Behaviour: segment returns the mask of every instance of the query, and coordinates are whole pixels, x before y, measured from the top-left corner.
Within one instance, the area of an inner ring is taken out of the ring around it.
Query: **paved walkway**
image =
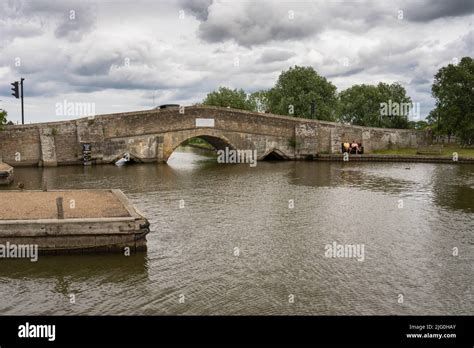
[[[111,191],[91,190],[72,190],[70,191],[0,191],[0,220],[16,220],[53,219],[57,218],[57,214],[56,197],[63,197],[64,218],[93,218],[116,217],[126,217],[130,216],[123,204]]]

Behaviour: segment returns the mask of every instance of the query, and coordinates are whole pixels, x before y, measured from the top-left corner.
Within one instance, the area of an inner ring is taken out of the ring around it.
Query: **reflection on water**
[[[75,166],[51,168],[16,168],[16,183],[23,182],[27,189],[38,189],[45,178],[49,188],[121,188],[150,220],[152,232],[148,236],[148,251],[127,257],[120,255],[82,255],[42,256],[37,263],[21,260],[0,260],[0,314],[343,314],[472,314],[474,309],[472,276],[474,256],[474,169],[471,165],[380,163],[301,162],[259,162],[255,169],[246,165],[217,164],[214,156],[187,148],[173,154],[168,164],[153,164],[118,167],[111,165],[87,167]],[[329,259],[324,256],[324,246],[333,242],[365,244],[365,259],[362,263],[352,259]],[[404,294],[405,304],[397,304],[398,294]],[[452,256],[454,246],[459,249],[459,256]],[[287,301],[290,294],[295,296],[294,304]],[[70,303],[70,294],[75,294],[75,304]],[[185,303],[179,303],[180,294],[185,296]],[[294,209],[289,208],[289,200],[294,201]]]
[[[366,163],[350,163],[339,166],[334,165],[330,166],[322,165],[315,168],[313,164],[306,162],[292,173],[293,177],[291,177],[292,183],[296,185],[301,185],[322,187],[326,186],[331,187],[350,187],[397,194],[411,187],[416,190],[417,182],[409,180],[409,177],[398,177],[393,169],[392,173],[387,173],[386,168],[378,171],[368,167]],[[397,167],[395,171],[403,171],[403,168]]]
[[[0,302],[2,314],[30,313],[55,314],[80,313],[87,314],[104,314],[111,309],[120,314],[120,303],[115,304],[103,300],[106,291],[110,291],[110,297],[117,291],[124,292],[128,291],[135,292],[145,285],[148,279],[146,253],[138,253],[125,257],[117,254],[103,255],[91,255],[59,256],[47,255],[41,256],[37,262],[31,262],[27,260],[1,260],[0,277],[0,287],[2,291],[2,298]],[[70,302],[73,297],[76,303]]]

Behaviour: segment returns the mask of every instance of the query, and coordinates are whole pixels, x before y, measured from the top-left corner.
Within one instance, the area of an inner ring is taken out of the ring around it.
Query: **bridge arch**
[[[169,158],[174,151],[182,144],[188,140],[194,138],[200,138],[204,140],[214,147],[217,150],[225,149],[227,147],[231,149],[237,149],[238,147],[227,137],[220,132],[212,129],[196,129],[192,130],[188,130],[184,132],[178,132],[171,135],[165,138],[164,151],[164,161],[168,161]]]
[[[288,160],[290,157],[285,154],[285,153],[277,148],[272,148],[268,150],[258,159],[261,160]]]

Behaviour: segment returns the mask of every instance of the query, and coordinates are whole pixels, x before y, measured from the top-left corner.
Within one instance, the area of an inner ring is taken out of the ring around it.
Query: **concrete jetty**
[[[356,154],[358,155],[350,154],[347,160],[349,162],[404,162],[437,163],[460,164],[474,164],[474,158],[468,157],[458,157],[455,161],[452,156],[424,155],[396,155],[374,154]],[[344,161],[344,154],[318,154],[308,159],[311,159],[317,161]]]
[[[120,252],[146,250],[146,236],[149,231],[149,224],[146,218],[137,210],[120,190],[53,190],[49,191],[0,191],[0,244],[37,245],[40,253],[83,252],[94,252],[113,251]]]
[[[10,184],[13,180],[14,172],[14,168],[9,165],[0,161],[0,185],[6,185]]]

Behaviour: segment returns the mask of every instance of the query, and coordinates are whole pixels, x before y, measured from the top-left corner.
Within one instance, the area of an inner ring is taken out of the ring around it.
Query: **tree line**
[[[226,87],[220,87],[206,96],[202,104],[278,114],[306,118],[339,122],[362,126],[405,129],[409,128],[430,130],[435,135],[457,136],[463,144],[472,144],[474,140],[474,60],[470,57],[463,57],[458,64],[450,64],[440,69],[434,77],[432,88],[432,94],[436,102],[435,107],[425,120],[409,120],[419,118],[419,103],[413,103],[402,84],[381,82],[376,85],[361,84],[352,86],[338,93],[336,86],[319,74],[311,67],[294,66],[280,74],[274,86],[270,89],[247,93],[242,89],[233,89]]]
[[[280,74],[274,86],[270,89],[247,93],[242,89],[232,89],[225,87],[220,87],[206,96],[202,104],[278,114],[306,118],[339,122],[363,126],[389,128],[409,128],[430,130],[433,135],[457,136],[462,144],[472,145],[474,141],[474,60],[470,57],[463,57],[458,64],[450,64],[442,68],[436,73],[432,87],[432,95],[437,103],[425,120],[410,120],[409,114],[417,116],[417,106],[407,94],[405,88],[397,82],[389,84],[381,82],[376,85],[361,84],[352,86],[338,93],[337,88],[324,77],[319,75],[312,67],[293,66]],[[7,121],[7,111],[0,109],[0,129]]]

